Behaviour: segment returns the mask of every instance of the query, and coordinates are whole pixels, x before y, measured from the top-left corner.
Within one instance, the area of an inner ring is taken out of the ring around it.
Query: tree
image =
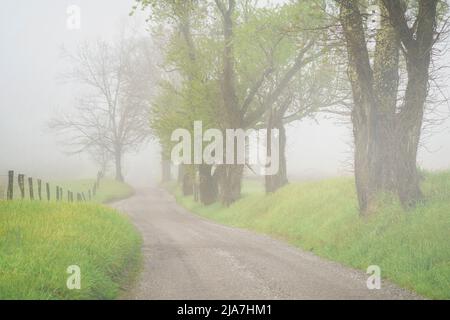
[[[261,122],[266,124],[267,136],[270,137],[273,129],[278,129],[280,148],[280,169],[276,175],[266,175],[266,192],[273,192],[287,183],[287,174],[285,150],[286,138],[284,125],[288,122],[302,119],[321,105],[317,98],[312,105],[299,94],[291,93],[296,83],[304,87],[304,91],[312,90],[313,86],[306,89],[308,81],[303,81],[302,76],[316,78],[323,60],[324,51],[317,45],[324,32],[310,32],[306,30],[323,23],[324,13],[317,12],[311,3],[300,2],[295,4],[287,4],[278,8],[260,9],[247,3],[236,13],[237,3],[233,1],[224,1],[216,0],[215,2],[222,18],[223,48],[221,87],[227,127],[245,129],[259,127]],[[225,191],[222,202],[227,205],[240,198],[240,181],[242,177],[242,166],[223,166],[222,178]],[[270,144],[267,145],[268,156],[271,156]],[[288,32],[293,28],[295,32]]]
[[[214,94],[214,89],[211,85],[210,76],[211,69],[205,60],[199,61],[198,56],[202,54],[196,44],[193,34],[193,29],[199,33],[198,37],[202,37],[206,30],[201,24],[205,20],[202,12],[203,6],[200,2],[193,0],[186,1],[168,0],[163,1],[147,0],[138,0],[135,9],[140,5],[142,9],[151,8],[149,23],[157,23],[155,37],[162,25],[170,35],[168,39],[165,64],[161,71],[166,74],[176,74],[161,82],[159,97],[153,101],[154,111],[151,115],[151,127],[154,135],[158,138],[166,157],[169,157],[172,144],[170,140],[171,134],[177,128],[191,128],[194,121],[201,120],[206,123],[213,122],[214,102],[210,101]],[[217,189],[217,180],[212,175],[212,166],[180,164],[179,169],[179,180],[182,186],[183,195],[191,195],[195,189],[199,189],[201,202],[208,204],[215,202],[217,198],[217,193],[211,192]],[[196,177],[198,171],[200,177],[198,182]],[[194,184],[199,184],[199,188],[194,188]]]
[[[430,68],[433,47],[438,39],[437,28],[438,0],[423,0],[409,2],[409,7],[401,0],[384,0],[377,2],[381,10],[381,25],[377,32],[375,51],[373,61],[366,41],[367,37],[359,0],[337,0],[340,10],[340,20],[345,37],[348,54],[348,73],[352,87],[354,106],[352,113],[352,118],[355,141],[355,177],[361,214],[368,214],[374,209],[379,192],[392,191],[396,192],[405,207],[414,206],[422,197],[417,169],[417,154],[424,117],[425,104],[428,93]],[[399,60],[402,56],[406,64],[407,82],[404,97],[399,102],[399,79],[400,65]],[[411,6],[417,3],[417,11]]]
[[[289,86],[296,81],[304,87],[310,86],[308,81],[297,81],[299,72],[303,68],[303,77],[315,79],[322,51],[312,41],[316,35],[300,32],[290,35],[285,34],[293,19],[298,19],[297,24],[306,27],[318,19],[318,15],[312,15],[310,5],[304,4],[283,6],[279,8],[264,9],[248,2],[225,1],[185,2],[171,0],[163,1],[148,1],[141,1],[152,9],[151,20],[155,22],[169,21],[169,31],[175,26],[167,52],[166,69],[175,70],[180,77],[164,83],[159,98],[154,103],[151,123],[155,134],[163,144],[170,146],[169,138],[172,131],[177,128],[191,129],[193,121],[202,120],[207,127],[225,129],[252,129],[267,125],[269,114],[276,113],[276,125],[283,134],[284,128],[281,122],[298,120],[307,115],[307,110],[312,110],[311,99],[299,102],[300,94],[293,94]],[[185,194],[190,194],[189,181],[196,182],[197,172],[201,202],[214,203],[218,191],[222,203],[228,205],[241,197],[241,182],[244,170],[244,165],[217,164],[219,165],[199,165],[192,169],[182,166],[181,174],[187,176],[182,188]],[[284,149],[282,155],[282,169],[280,175],[285,179],[269,178],[275,181],[287,181]],[[269,189],[274,191],[285,182],[277,182]],[[284,118],[288,109],[290,114]],[[306,14],[302,9],[309,9]],[[222,36],[217,38],[217,32]]]
[[[75,114],[58,115],[50,121],[50,127],[64,137],[64,145],[69,148],[70,152],[77,153],[83,152],[98,153],[97,157],[106,152],[114,161],[117,181],[123,181],[123,158],[125,154],[139,149],[149,136],[148,120],[152,86],[157,78],[154,66],[149,59],[150,48],[146,39],[129,39],[121,38],[119,42],[111,44],[100,40],[93,43],[85,43],[73,54],[67,52],[67,57],[73,64],[73,70],[68,74],[68,78],[81,84],[86,87],[86,94],[78,100]]]
[[[215,0],[215,3],[220,13],[222,24],[223,44],[222,67],[222,72],[220,80],[221,91],[223,100],[221,104],[224,112],[223,122],[226,129],[233,129],[244,128],[244,111],[239,104],[236,81],[236,72],[235,68],[236,60],[234,49],[235,38],[234,37],[234,17],[236,6],[236,0]],[[239,199],[241,195],[241,183],[244,165],[220,165],[219,172],[220,194],[222,203],[227,206]],[[234,152],[236,158],[238,152]]]
[[[109,151],[106,149],[97,145],[98,146],[94,146],[87,151],[90,155],[92,160],[95,162],[99,169],[99,172],[101,172],[105,175],[107,173],[110,167],[111,163],[111,157]]]

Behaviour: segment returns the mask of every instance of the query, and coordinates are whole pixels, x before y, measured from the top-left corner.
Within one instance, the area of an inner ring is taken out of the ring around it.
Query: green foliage
[[[153,133],[167,151],[172,145],[170,139],[171,133],[178,128],[192,129],[193,121],[202,120],[205,128],[224,128],[228,126],[223,104],[221,82],[223,70],[223,58],[224,44],[221,16],[213,1],[190,1],[182,2],[174,0],[159,1],[147,0],[139,0],[138,7],[149,10],[149,24],[157,23],[153,30],[158,30],[165,24],[169,33],[165,55],[164,69],[175,71],[175,76],[167,79],[161,83],[160,93],[154,101],[150,122]],[[265,122],[264,112],[257,111],[272,108],[272,104],[276,104],[287,99],[283,96],[267,106],[263,103],[294,63],[299,51],[311,42],[325,39],[326,32],[320,28],[329,21],[324,12],[316,8],[316,4],[304,1],[270,8],[263,8],[248,2],[239,2],[234,16],[233,45],[234,62],[236,71],[236,90],[240,108],[253,88],[263,79],[262,84],[257,90],[256,98],[251,98],[245,112],[256,116],[244,126],[254,126],[258,122]],[[294,96],[320,97],[325,92],[303,92],[312,86],[323,87],[318,80],[321,74],[330,83],[331,74],[326,55],[320,58],[316,57],[312,63],[302,71],[302,76],[292,81],[292,89],[290,93]],[[311,52],[319,53],[321,46],[315,46]],[[305,107],[303,103],[297,103],[301,108]]]
[[[133,8],[133,12],[139,9],[144,10],[149,9],[150,15],[149,20],[161,22],[167,20],[176,20],[184,16],[194,9],[200,2],[196,0],[137,0]]]
[[[377,213],[364,221],[359,216],[353,179],[343,178],[322,181],[291,184],[271,195],[265,195],[262,190],[255,189],[255,182],[245,185],[243,192],[248,195],[227,209],[217,204],[205,208],[189,198],[182,198],[179,192],[176,193],[178,201],[187,208],[203,216],[225,224],[258,231],[286,241],[326,258],[340,262],[350,266],[364,270],[370,265],[380,265],[382,272],[382,277],[430,298],[441,299],[450,299],[450,172],[427,174],[423,186],[427,201],[413,210],[405,212],[400,205],[389,197],[381,198]]]
[[[139,234],[126,218],[117,212],[104,206],[93,204],[75,204],[20,201],[0,201],[0,299],[112,299],[117,297],[121,285],[129,272],[136,268],[139,260],[141,239]],[[81,290],[69,290],[66,285],[69,275],[66,271],[71,264],[81,267]]]

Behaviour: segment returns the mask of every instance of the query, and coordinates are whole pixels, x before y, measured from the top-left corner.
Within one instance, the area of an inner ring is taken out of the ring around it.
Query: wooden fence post
[[[19,187],[21,194],[21,198],[24,199],[25,197],[24,180],[24,176],[23,174],[19,174],[18,177],[18,181]]]
[[[42,180],[40,179],[37,180],[38,193],[38,197],[41,202],[42,199]]]
[[[33,179],[34,178],[30,177],[28,179],[29,190],[29,194],[30,200],[34,200],[34,196],[33,183]]]
[[[49,183],[46,183],[46,187],[47,201],[50,201],[51,197],[50,192],[50,187]]]
[[[81,197],[80,193],[77,193],[77,201],[80,202],[81,202]]]
[[[56,200],[59,201],[60,201],[59,186],[56,186],[56,191],[55,189],[56,193]]]
[[[92,195],[91,190],[88,190],[88,198],[90,202],[92,199]]]
[[[8,183],[7,196],[7,200],[13,200],[14,194],[13,195],[14,177],[14,170],[13,172],[12,170],[8,172]]]
[[[84,192],[82,192],[81,196],[82,194],[82,199],[85,203],[86,202],[86,198]]]

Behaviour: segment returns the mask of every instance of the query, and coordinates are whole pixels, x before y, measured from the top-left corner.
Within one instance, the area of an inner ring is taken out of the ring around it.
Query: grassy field
[[[132,195],[135,191],[129,185],[117,181],[112,179],[102,179],[100,182],[100,186],[96,195],[93,199],[94,202],[103,203],[109,202],[126,198]],[[95,180],[91,179],[83,179],[85,180],[67,181],[61,181],[53,183],[60,186],[65,190],[70,190],[76,193],[79,192],[86,192],[93,187]]]
[[[289,185],[274,194],[266,196],[256,182],[247,182],[244,187],[244,198],[228,208],[216,204],[206,208],[193,201],[192,197],[182,197],[177,189],[175,193],[180,204],[200,215],[224,224],[253,230],[273,236],[321,256],[365,271],[369,265],[380,265],[383,279],[388,279],[405,288],[413,290],[426,297],[438,299],[450,299],[450,172],[439,173],[427,174],[422,186],[428,200],[411,211],[405,212],[399,204],[387,197],[382,201],[377,213],[365,221],[358,217],[357,203],[353,180],[348,178],[340,178],[315,182],[297,183]]]
[[[38,201],[0,201],[0,299],[112,299],[117,297],[121,284],[129,279],[139,265],[141,241],[141,237],[126,217],[107,207],[97,203],[126,197],[132,193],[131,187],[108,180],[103,182],[98,194],[93,203],[74,203]],[[66,283],[70,274],[66,273],[68,267],[74,265],[79,266],[81,270],[81,290],[68,290]],[[70,187],[73,191],[84,190],[87,185],[92,185],[93,181],[62,182],[58,184],[65,188]]]

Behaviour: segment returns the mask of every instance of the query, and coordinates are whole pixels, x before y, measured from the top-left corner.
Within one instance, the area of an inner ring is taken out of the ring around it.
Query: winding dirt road
[[[344,267],[336,263],[330,262],[281,242],[252,232],[220,225],[197,216],[178,206],[172,196],[160,189],[150,188],[146,190],[140,190],[131,198],[112,205],[128,215],[142,234],[144,242],[143,249],[144,266],[142,272],[133,287],[128,288],[121,298],[126,299],[301,299],[417,299],[415,295],[384,282],[381,290],[369,290],[366,286],[367,275],[363,272]]]

